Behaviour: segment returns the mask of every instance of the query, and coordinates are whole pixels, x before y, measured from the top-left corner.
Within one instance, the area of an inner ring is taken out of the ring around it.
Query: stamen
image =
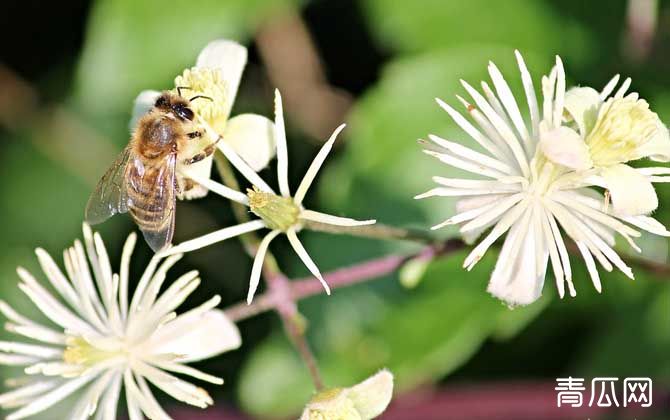
[[[294,201],[293,198],[280,196],[267,192],[261,190],[255,187],[247,190],[247,195],[249,199],[249,204],[251,211],[264,220],[269,228],[279,230],[285,232],[290,228],[295,226],[298,222],[301,209]]]
[[[602,167],[627,162],[638,158],[638,150],[654,136],[658,129],[658,116],[650,110],[647,102],[630,95],[624,98],[610,98],[600,109],[596,123],[593,129],[586,139],[594,165]]]

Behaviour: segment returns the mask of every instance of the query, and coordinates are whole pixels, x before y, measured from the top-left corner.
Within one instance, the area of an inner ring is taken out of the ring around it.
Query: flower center
[[[175,86],[189,89],[181,89],[182,95],[188,99],[200,95],[205,96],[212,99],[202,98],[194,99],[190,104],[191,109],[207,122],[218,133],[222,133],[227,120],[230,107],[228,106],[230,101],[226,84],[222,78],[220,71],[206,68],[195,68],[187,69],[180,76],[175,77]],[[173,92],[177,93],[176,88]]]
[[[349,419],[354,420],[361,419],[360,414],[351,399],[342,394],[343,390],[339,387],[334,389],[326,390],[319,393],[313,397],[309,404],[309,416],[310,420],[320,420]]]
[[[63,360],[68,364],[87,366],[91,366],[118,356],[123,353],[120,351],[111,351],[98,348],[92,345],[81,337],[67,336],[66,343],[67,346],[63,353]]]
[[[622,98],[611,98],[600,108],[594,128],[586,138],[594,165],[602,167],[637,159],[637,150],[653,137],[658,128],[658,116],[650,110],[647,102],[632,95]]]
[[[295,226],[298,222],[301,210],[291,197],[284,197],[262,191],[255,187],[252,189],[248,189],[247,194],[251,211],[266,222],[268,228],[285,232],[290,228]]]

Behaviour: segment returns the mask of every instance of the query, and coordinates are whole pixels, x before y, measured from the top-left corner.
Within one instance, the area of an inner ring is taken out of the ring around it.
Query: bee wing
[[[128,202],[126,176],[127,169],[132,153],[130,145],[121,152],[117,158],[100,180],[90,197],[87,203],[85,211],[85,220],[90,224],[97,224],[102,222],[114,215],[120,213],[124,213],[128,211]]]
[[[160,251],[171,243],[174,231],[175,222],[176,190],[175,176],[176,172],[176,153],[170,153],[165,157],[163,162],[155,167],[155,176],[148,176],[149,168],[138,170],[130,170],[129,184],[130,188],[144,196],[143,202],[133,202],[131,212],[149,246],[156,252]],[[143,165],[139,159],[134,159],[138,166]]]

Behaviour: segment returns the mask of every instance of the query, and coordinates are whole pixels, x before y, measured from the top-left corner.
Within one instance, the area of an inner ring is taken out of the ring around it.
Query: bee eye
[[[192,121],[194,117],[194,115],[193,111],[189,108],[181,104],[173,106],[173,111],[181,118],[187,120]]]

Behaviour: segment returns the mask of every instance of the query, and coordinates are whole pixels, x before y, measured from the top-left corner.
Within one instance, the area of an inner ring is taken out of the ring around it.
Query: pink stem
[[[426,246],[416,254],[408,255],[391,255],[375,259],[333,271],[325,274],[324,278],[332,290],[376,279],[394,272],[409,260],[417,258],[428,260],[442,255],[446,255],[462,249],[465,245],[460,240],[450,240],[444,243]],[[292,302],[323,293],[324,289],[318,280],[312,276],[288,282],[289,299],[286,299],[286,289],[282,289],[282,294],[278,295],[272,289],[265,293],[256,297],[251,305],[244,303],[239,303],[230,307],[225,312],[232,321],[239,321],[276,308],[279,312],[286,302]]]

